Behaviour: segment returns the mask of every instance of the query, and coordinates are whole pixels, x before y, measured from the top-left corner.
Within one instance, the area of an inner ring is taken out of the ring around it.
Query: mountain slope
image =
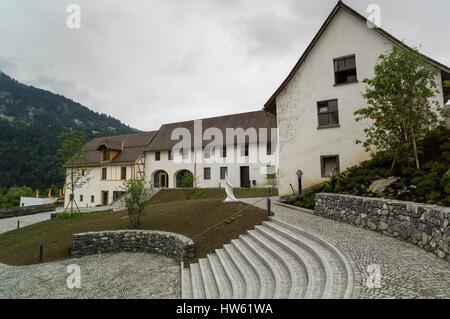
[[[60,171],[61,164],[56,156],[56,152],[60,144],[58,137],[65,130],[72,129],[85,132],[87,139],[101,136],[130,133],[136,131],[118,120],[107,115],[95,112],[82,105],[60,95],[44,90],[22,84],[11,78],[0,71],[0,187],[10,187],[14,185],[25,185],[35,188],[43,189],[52,186],[60,187],[63,182],[63,177]]]

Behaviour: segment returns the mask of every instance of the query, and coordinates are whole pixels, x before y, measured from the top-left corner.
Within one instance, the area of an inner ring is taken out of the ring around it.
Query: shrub
[[[430,193],[436,190],[436,189],[439,185],[439,175],[434,172],[423,176],[418,179],[419,181],[416,186],[416,193],[420,196],[425,196]]]
[[[450,173],[443,176],[440,183],[445,192],[445,193],[450,194]]]
[[[145,207],[148,203],[151,197],[152,190],[151,186],[146,186],[143,181],[137,180],[130,180],[125,182],[124,189],[126,193],[123,197],[125,203],[126,209],[127,207],[131,226],[138,229],[140,226],[140,220],[142,212]]]

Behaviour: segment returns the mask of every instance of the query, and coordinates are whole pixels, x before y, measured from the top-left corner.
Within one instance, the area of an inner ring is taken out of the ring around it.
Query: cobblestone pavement
[[[450,263],[442,260],[434,255],[406,242],[354,226],[338,222],[293,209],[273,204],[272,210],[278,218],[295,225],[327,240],[340,250],[352,263],[359,285],[356,285],[355,297],[364,298],[450,298]],[[379,265],[381,272],[381,288],[369,288],[367,284],[371,271],[368,267],[374,264]],[[251,204],[255,203],[256,199],[245,199],[241,201]],[[257,206],[266,209],[266,201],[262,201]]]
[[[160,255],[137,253],[120,253],[89,256],[80,258],[42,264],[16,267],[0,264],[0,298],[180,298],[180,265],[171,259]],[[81,274],[81,289],[68,289],[67,284],[67,278],[72,274],[67,272],[67,265],[76,264],[80,266]]]

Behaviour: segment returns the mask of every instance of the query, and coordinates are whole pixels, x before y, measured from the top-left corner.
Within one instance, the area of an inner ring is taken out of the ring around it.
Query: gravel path
[[[173,260],[160,255],[137,253],[120,253],[89,256],[80,258],[42,264],[16,267],[0,264],[0,298],[180,298],[180,265]],[[67,278],[72,274],[67,272],[67,265],[75,264],[80,267],[81,277],[81,289],[68,289],[67,284]]]
[[[355,272],[360,282],[356,287],[359,298],[450,298],[450,263],[440,259],[434,255],[406,242],[354,226],[338,222],[293,209],[273,204],[272,210],[277,217],[291,224],[297,225],[303,229],[327,240],[340,250],[352,263]],[[368,265],[379,265],[381,272],[381,288],[369,288],[366,283],[370,272]],[[241,201],[251,204],[255,203],[256,199],[245,199]],[[256,205],[266,210],[266,200]]]

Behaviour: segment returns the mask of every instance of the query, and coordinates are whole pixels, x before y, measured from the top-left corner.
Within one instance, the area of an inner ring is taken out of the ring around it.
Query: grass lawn
[[[226,196],[220,196],[217,192],[217,198],[213,198],[193,200],[169,201],[178,196],[182,199],[186,194],[187,190],[181,190],[180,194],[170,194],[171,191],[164,190],[155,196],[154,203],[148,205],[142,217],[140,229],[161,230],[183,234],[191,238],[213,225],[231,216],[242,209],[248,208],[234,219],[215,228],[195,240],[197,255],[190,262],[202,257],[220,247],[267,219],[266,211],[241,203],[223,203],[222,199]],[[44,262],[61,259],[69,258],[69,250],[72,234],[82,232],[108,230],[129,229],[129,223],[126,211],[112,213],[96,212],[69,219],[58,219],[41,222],[18,230],[14,230],[0,235],[0,263],[12,265],[24,265],[38,263],[39,244],[44,243]]]
[[[160,191],[152,198],[151,203],[163,203],[167,202],[187,200],[210,199],[226,199],[226,194],[224,188],[205,188],[203,189],[164,189]],[[269,195],[269,188],[233,188],[234,193],[237,198],[241,198],[264,197]],[[275,196],[279,194],[276,188],[270,188],[270,196]]]

